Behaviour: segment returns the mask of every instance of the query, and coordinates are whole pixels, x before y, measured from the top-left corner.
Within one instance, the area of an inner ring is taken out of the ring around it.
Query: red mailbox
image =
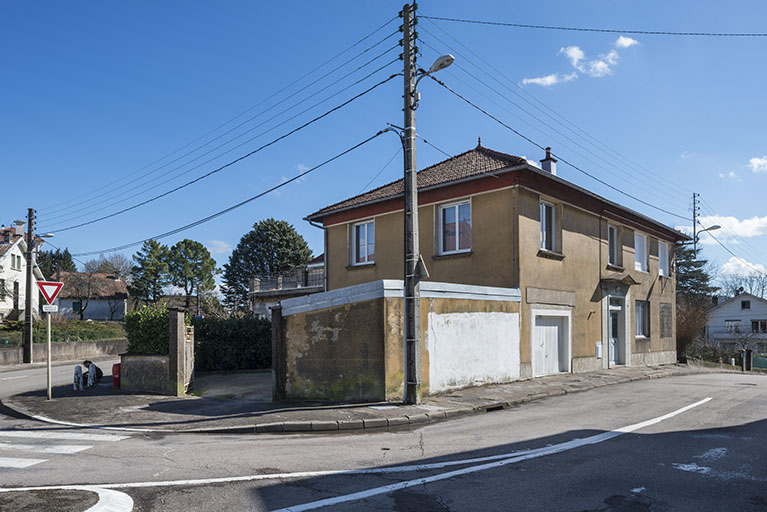
[[[120,368],[121,366],[118,362],[117,364],[113,364],[112,369],[112,378],[114,387],[118,389],[120,388]]]

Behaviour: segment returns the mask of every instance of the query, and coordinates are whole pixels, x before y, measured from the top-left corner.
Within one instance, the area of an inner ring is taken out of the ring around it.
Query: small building
[[[749,293],[742,293],[730,298],[724,299],[718,298],[717,303],[709,310],[706,328],[706,335],[709,341],[741,349],[750,348],[762,351],[767,351],[767,301]]]
[[[56,274],[57,279],[64,283],[61,292],[54,303],[59,305],[59,315],[65,318],[106,321],[123,321],[127,310],[128,296],[126,282],[110,274],[97,273],[61,272]]]
[[[0,231],[0,322],[4,319],[15,320],[23,319],[26,301],[26,287],[27,265],[26,260],[27,240],[23,232],[17,233],[16,227],[3,227]],[[33,268],[32,299],[32,312],[35,319],[39,318],[40,296],[36,282],[45,279],[36,264]],[[38,247],[45,241],[38,238],[34,241]]]
[[[325,291],[324,253],[310,260],[306,266],[296,269],[271,275],[260,275],[251,279],[249,285],[249,299],[252,313],[257,318],[271,319],[271,308],[279,304],[281,300],[308,295]]]

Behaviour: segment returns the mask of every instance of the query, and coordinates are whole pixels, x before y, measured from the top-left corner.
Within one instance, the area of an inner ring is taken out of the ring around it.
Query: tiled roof
[[[92,273],[90,278],[92,280],[92,299],[118,299],[127,298],[127,287],[125,281],[109,278],[109,274],[99,273]],[[51,276],[64,283],[64,285],[61,291],[60,298],[72,298],[72,284],[77,283],[82,287],[88,278],[89,274],[73,272],[61,272]]]
[[[526,164],[528,162],[523,158],[492,150],[479,145],[477,147],[419,171],[417,175],[418,189],[426,188],[508,168]],[[401,196],[404,191],[404,180],[400,179],[383,186],[326,207],[308,216],[308,220],[351,207]]]
[[[14,244],[0,244],[0,257],[2,257],[5,253],[9,251],[13,245]]]

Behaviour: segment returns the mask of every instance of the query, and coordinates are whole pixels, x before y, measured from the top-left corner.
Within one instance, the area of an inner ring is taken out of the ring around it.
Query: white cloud
[[[719,178],[725,179],[725,178],[734,180],[740,182],[741,180],[739,176],[733,171],[729,171],[728,173],[720,173],[718,174]]]
[[[684,151],[679,155],[681,159],[688,159],[693,157],[695,155],[687,151]]]
[[[758,236],[767,235],[767,216],[763,217],[755,216],[747,219],[741,220],[731,216],[725,216],[715,215],[713,216],[706,216],[700,217],[700,221],[703,226],[707,226],[718,225],[722,226],[722,230],[716,232],[715,236],[721,240],[730,236],[736,235],[743,238],[750,238]]]
[[[600,78],[613,73],[609,64],[603,60],[594,60],[589,62],[587,70],[588,75],[595,78]]]
[[[720,269],[721,274],[726,275],[746,275],[755,274],[757,271],[762,272],[767,272],[767,268],[761,264],[748,262],[747,260],[735,257],[731,257]]]
[[[767,172],[767,155],[760,158],[758,157],[751,158],[749,161],[749,165],[754,173]]]
[[[225,254],[231,252],[232,248],[231,244],[224,241],[218,240],[209,240],[207,246],[209,251],[213,254]]]
[[[585,54],[580,47],[576,46],[570,46],[566,47],[562,47],[559,52],[561,54],[565,54],[570,61],[572,66],[578,70],[582,70],[580,63],[585,59]]]
[[[308,167],[301,163],[300,162],[297,166],[297,170],[300,172],[304,172],[310,169],[310,167]]]
[[[577,72],[574,72],[566,75],[561,75],[556,73],[536,78],[526,78],[522,80],[523,85],[531,84],[540,85],[544,87],[550,87],[562,82],[568,82],[578,77]]]
[[[632,38],[621,35],[615,42],[614,45],[618,48],[628,48],[635,45],[639,44],[638,41]]]

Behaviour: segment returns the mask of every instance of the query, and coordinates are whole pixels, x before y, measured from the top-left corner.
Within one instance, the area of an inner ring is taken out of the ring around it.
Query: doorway
[[[624,315],[625,309],[624,305],[625,301],[623,297],[609,297],[609,317],[608,324],[609,350],[608,359],[610,366],[625,364],[625,356],[624,343],[626,338],[625,333],[625,326]]]

